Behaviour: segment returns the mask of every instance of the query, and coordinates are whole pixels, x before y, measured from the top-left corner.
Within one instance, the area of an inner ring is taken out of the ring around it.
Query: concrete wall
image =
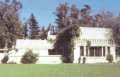
[[[43,53],[45,54],[40,54],[43,52],[36,53],[40,56],[38,56],[38,62],[37,60],[36,64],[58,64],[62,63],[61,58],[61,56],[59,55],[50,55]],[[9,58],[8,63],[11,62],[16,62],[17,64],[21,64],[21,59],[24,54],[26,51],[27,50],[22,50],[24,49],[20,50],[17,52],[13,50],[14,51],[9,52]],[[1,59],[5,56],[3,54],[3,57],[1,55]],[[35,53],[34,50],[33,53]]]

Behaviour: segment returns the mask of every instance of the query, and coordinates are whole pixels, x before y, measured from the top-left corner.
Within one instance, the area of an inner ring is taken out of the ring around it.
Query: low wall
[[[36,64],[61,64],[62,63],[61,58],[61,56],[59,55],[50,55],[48,56],[40,56],[39,59]]]
[[[61,58],[61,56],[59,55],[49,55],[47,56],[39,56],[38,58],[38,62],[37,60],[36,64],[58,64],[62,63]],[[8,64],[10,62],[16,62],[17,64],[21,64],[21,60],[22,56],[9,56]]]

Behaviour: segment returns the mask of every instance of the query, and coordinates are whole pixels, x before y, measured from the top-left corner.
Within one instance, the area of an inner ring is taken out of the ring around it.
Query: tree
[[[108,11],[103,11],[94,16],[95,18],[95,25],[93,26],[98,27],[107,27],[111,28],[114,24],[114,20],[115,20],[112,13]]]
[[[44,26],[43,26],[40,32],[40,39],[45,40],[43,39],[47,39],[47,35],[48,31],[46,30]]]
[[[84,5],[84,6],[80,11],[80,24],[83,24],[85,26],[92,26],[93,24],[93,18],[94,17],[90,16],[91,8],[89,5]]]
[[[57,7],[56,12],[56,18],[57,16],[56,22],[58,26],[59,30],[62,29],[67,26],[67,16],[69,8],[67,4],[68,3],[63,3],[65,4],[61,4]]]
[[[28,38],[28,24],[26,22],[23,27],[23,38]]]
[[[21,32],[22,28],[21,23],[19,17],[19,11],[22,7],[21,3],[19,1],[15,0],[8,0],[4,1],[0,1],[0,32],[1,30],[0,35],[0,39],[5,41],[3,42],[1,42],[2,49],[4,47],[12,47],[13,44],[15,44],[15,40],[18,38],[22,38],[21,34],[23,34]]]
[[[57,23],[59,29],[60,29],[57,35],[56,41],[54,45],[54,49],[57,54],[61,54],[62,56],[62,58],[63,62],[68,63],[72,63],[73,61],[73,55],[74,43],[75,37],[79,36],[79,27],[77,23],[76,22],[77,18],[78,19],[77,15],[78,17],[78,9],[74,6],[72,6],[71,11],[66,10],[65,15],[65,16],[61,14],[60,16],[64,18],[67,18],[67,20],[61,21],[58,22],[60,23]],[[62,13],[60,12],[62,11],[58,11],[58,14]],[[61,7],[65,4],[63,4],[58,7]],[[71,14],[66,14],[69,12]],[[69,8],[68,5],[67,8]],[[64,27],[63,25],[64,22]],[[63,24],[60,24],[61,23]]]
[[[29,20],[30,32],[30,38],[33,39],[39,39],[39,30],[40,32],[39,28],[38,23],[34,15],[32,13]]]

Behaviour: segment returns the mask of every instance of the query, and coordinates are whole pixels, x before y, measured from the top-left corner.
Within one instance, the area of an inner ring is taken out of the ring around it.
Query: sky
[[[92,10],[92,13],[95,14],[103,10],[107,10],[113,12],[116,16],[120,11],[120,0],[20,0],[23,6],[23,7],[20,12],[21,12],[20,15],[22,21],[24,22],[28,19],[32,12],[34,14],[40,26],[48,26],[50,24],[54,24],[55,22],[56,17],[54,13],[55,13],[56,9],[57,6],[61,3],[67,2],[68,4],[69,5],[76,4],[78,8],[82,8],[83,6],[83,5],[87,4],[91,6]]]

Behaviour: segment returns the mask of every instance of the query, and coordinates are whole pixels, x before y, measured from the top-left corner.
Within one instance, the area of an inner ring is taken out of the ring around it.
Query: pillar
[[[115,50],[115,46],[111,46],[113,47],[110,47],[111,55],[113,56],[113,60],[115,63],[116,59],[116,55]]]
[[[74,50],[74,59],[73,63],[78,63],[78,60],[80,56],[80,46],[76,46]]]
[[[105,55],[106,57],[108,53],[108,49],[106,45],[105,47]]]

